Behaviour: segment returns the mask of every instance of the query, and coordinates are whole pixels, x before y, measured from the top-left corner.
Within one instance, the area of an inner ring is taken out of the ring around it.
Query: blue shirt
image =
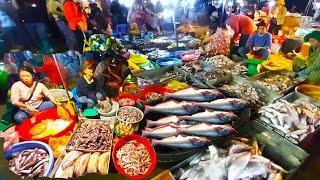
[[[250,36],[247,43],[247,49],[248,47],[251,51],[253,48],[254,47],[267,47],[269,50],[271,47],[272,39],[272,35],[269,33],[263,34],[265,35],[259,35],[257,32],[251,35]]]

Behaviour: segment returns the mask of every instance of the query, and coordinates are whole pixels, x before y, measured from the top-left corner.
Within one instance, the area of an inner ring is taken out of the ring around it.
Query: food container
[[[199,59],[200,55],[200,53],[199,52],[194,50],[189,50],[191,51],[186,51],[180,54],[181,59],[185,62],[195,61]]]
[[[118,172],[127,177],[134,179],[140,179],[148,177],[153,171],[155,169],[157,162],[157,160],[155,152],[149,140],[138,135],[132,134],[134,135],[128,135],[120,139],[116,144],[113,150],[112,156],[113,162],[114,165]],[[148,171],[143,175],[133,176],[131,176],[125,173],[123,169],[117,164],[118,160],[116,156],[116,154],[120,148],[128,142],[133,140],[135,140],[139,143],[143,144],[146,148],[149,154],[150,154],[151,164]]]
[[[16,126],[16,130],[19,134],[19,138],[24,141],[35,140],[44,142],[48,142],[48,140],[52,137],[59,137],[64,135],[70,131],[72,131],[76,123],[77,119],[75,116],[71,116],[69,113],[71,123],[65,129],[54,135],[50,135],[42,138],[32,138],[32,136],[29,132],[34,125],[34,124],[31,123],[31,118],[27,119],[21,124]],[[36,117],[36,122],[40,122],[47,119],[52,119],[54,120],[59,118],[57,112],[57,108],[53,108],[46,110],[36,114],[34,117],[35,119]]]
[[[283,71],[269,71],[262,73],[252,77],[249,77],[248,80],[254,83],[258,86],[262,86],[260,87],[265,88],[267,89],[265,90],[272,91],[277,94],[281,97],[289,92],[294,89],[295,86],[306,80],[304,79],[295,75],[297,74],[293,72]],[[297,83],[288,88],[287,89],[280,92],[277,92],[264,86],[258,84],[257,85],[255,81],[260,80],[262,80],[271,76],[273,75],[281,75],[285,76],[292,77],[291,79],[293,79],[297,81]]]
[[[97,120],[93,119],[88,119],[84,120],[81,120],[79,125],[78,126],[78,127],[71,136],[66,146],[66,150],[67,152],[75,150],[78,151],[87,152],[85,153],[92,152],[111,152],[112,142],[113,139],[114,125],[115,122],[113,121]],[[76,148],[69,147],[71,146],[71,142],[73,141],[77,134],[79,129],[83,123],[94,123],[96,122],[102,122],[108,124],[110,128],[111,132],[110,132],[111,134],[110,138],[108,142],[109,143],[111,144],[109,149],[105,150],[92,150]]]
[[[120,122],[127,123],[132,123],[132,124],[140,122],[142,119],[143,121],[144,115],[144,113],[139,109],[135,107],[128,106],[124,106],[124,107],[119,108],[116,113],[117,118]],[[141,116],[141,118],[134,121],[129,122],[129,121],[125,119],[121,119],[118,114],[120,113],[118,112],[124,109],[132,109],[137,111]]]
[[[21,152],[27,149],[30,149],[37,148],[45,150],[48,154],[49,156],[49,160],[47,168],[44,173],[43,176],[47,177],[48,176],[49,176],[54,164],[54,160],[53,153],[50,147],[46,144],[42,142],[36,141],[29,141],[25,142],[22,142],[12,145],[12,148],[4,152],[4,155],[5,159],[9,160],[13,158],[12,157],[13,154]]]
[[[156,62],[159,66],[164,67],[179,65],[183,64],[181,63],[183,62],[179,59],[175,58],[162,58],[157,60],[156,61]]]
[[[48,91],[49,95],[50,95],[57,101],[63,102],[67,102],[68,101],[68,97],[65,89],[49,89]],[[70,99],[71,98],[73,97],[71,92],[69,91],[68,91]]]
[[[318,143],[320,136],[320,128],[316,128],[315,131],[309,134],[297,144],[294,143],[294,140],[289,137],[287,137],[285,133],[269,124],[263,121],[258,118],[257,121],[276,133],[284,139],[285,139],[295,146],[299,146],[300,147],[307,152],[311,152],[312,148]],[[296,92],[293,92],[281,98],[282,99],[288,101],[289,103],[293,103],[298,100],[299,101],[309,102],[310,103],[318,107],[320,107],[320,102],[312,99],[307,96],[304,95]]]
[[[101,116],[107,117],[110,117],[115,116],[116,112],[119,108],[119,104],[115,101],[112,101],[112,106],[110,111],[106,113],[102,113],[99,108],[98,111]]]
[[[115,134],[119,137],[121,138],[121,137],[125,136],[125,134],[123,134],[118,130],[117,125],[120,123],[122,123],[118,121],[115,125],[114,130]],[[128,134],[127,135],[132,134],[137,131],[138,131],[139,127],[139,124],[137,123],[135,124],[128,124],[126,125],[132,126],[132,132],[131,132]]]
[[[309,97],[319,101],[320,99],[320,87],[315,85],[309,84],[304,84],[297,86],[295,89],[296,92],[303,94]]]

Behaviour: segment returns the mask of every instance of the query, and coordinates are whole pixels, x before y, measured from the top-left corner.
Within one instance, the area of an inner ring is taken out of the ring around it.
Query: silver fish
[[[242,172],[241,174],[237,176],[237,179],[249,179],[253,177],[257,177],[262,176],[264,179],[267,178],[267,177],[269,170],[270,169],[263,164],[259,163],[249,162],[246,167]]]
[[[206,123],[201,123],[199,124],[193,125],[188,127],[182,128],[179,129],[181,133],[184,133],[190,135],[202,136],[211,137],[223,137],[228,136],[232,134],[236,133],[236,131],[232,126],[228,125],[217,125]]]
[[[183,90],[182,90],[172,93],[165,93],[164,96],[164,100],[171,99],[183,100],[188,101],[211,101],[217,99],[224,98],[224,95],[220,92],[218,90],[212,89],[202,89],[188,88]]]
[[[145,108],[145,112],[143,113],[147,114],[151,112],[157,112],[166,114],[179,115],[188,115],[196,113],[200,111],[201,110],[200,108],[193,105],[193,103],[189,102],[180,102],[172,101],[168,101],[163,103],[162,103],[155,106],[148,106],[148,104]]]
[[[186,126],[170,124],[168,125],[166,125],[155,128],[145,128],[145,130],[142,130],[142,135],[143,137],[156,138],[164,138],[178,135],[179,132],[179,128],[186,127]]]
[[[245,153],[233,154],[230,156],[228,157],[232,158],[231,164],[230,164],[228,172],[228,180],[236,180],[237,178],[243,171],[246,167],[250,160],[251,154],[248,152],[243,152]]]
[[[211,143],[209,139],[202,137],[193,136],[189,136],[177,135],[179,136],[174,136],[166,138],[165,138],[161,140],[152,139],[152,145],[155,146],[164,146],[174,148],[188,149],[197,148],[203,147],[208,145]]]
[[[177,123],[179,122],[179,118],[176,116],[171,115],[173,116],[169,116],[156,120],[157,121],[147,120],[146,128],[147,127],[156,127],[169,124],[172,123]]]
[[[215,124],[225,124],[232,121],[239,120],[239,119],[234,113],[230,112],[220,111],[216,111],[206,110],[205,112],[201,112],[196,114],[194,114],[191,116],[180,116],[179,119],[182,120],[190,120],[204,122]]]
[[[219,99],[214,101],[208,102],[199,103],[195,103],[195,106],[217,110],[234,111],[243,110],[249,107],[250,105],[251,104],[247,101],[242,99],[232,98],[228,98],[224,99]]]

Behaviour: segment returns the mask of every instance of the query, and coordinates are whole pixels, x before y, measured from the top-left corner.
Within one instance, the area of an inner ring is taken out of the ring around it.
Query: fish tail
[[[150,134],[151,133],[145,130],[142,130],[142,137],[148,137]]]
[[[152,146],[156,146],[160,144],[159,141],[160,140],[152,139],[151,140],[151,144]]]
[[[151,112],[152,111],[152,107],[147,105],[145,107],[144,113],[145,115]]]
[[[156,123],[155,122],[151,120],[147,120],[146,123],[146,127],[152,127],[156,125]]]

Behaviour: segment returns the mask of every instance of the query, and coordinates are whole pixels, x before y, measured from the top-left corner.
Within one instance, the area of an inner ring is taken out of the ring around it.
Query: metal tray
[[[263,156],[270,159],[270,160],[279,165],[290,172],[285,177],[285,179],[289,179],[294,173],[305,161],[308,158],[309,154],[305,152],[305,151],[294,145],[287,140],[275,133],[267,127],[260,123],[255,121],[249,121],[246,125],[242,127],[239,133],[239,137],[244,136],[248,136],[252,138],[256,138],[259,144],[263,145]],[[178,164],[170,169],[170,173],[174,174],[181,168],[187,167],[192,160],[202,152],[199,152]]]
[[[320,137],[320,128],[316,128],[314,132],[307,135],[302,141],[298,142],[298,144],[294,142],[294,140],[289,137],[287,137],[285,133],[269,124],[263,121],[258,118],[257,121],[267,127],[271,130],[283,137],[283,138],[288,140],[291,143],[296,146],[298,146],[305,150],[305,151],[310,152],[315,144],[317,144],[318,140]],[[311,98],[295,91],[281,98],[282,99],[287,101],[291,103],[293,103],[297,101],[303,101],[308,102],[318,107],[320,107],[320,102],[316,101]]]
[[[113,139],[114,127],[115,122],[113,121],[100,120],[94,119],[88,119],[84,120],[80,120],[80,123],[78,127],[73,133],[69,139],[69,140],[66,146],[66,150],[67,152],[75,150],[77,151],[81,151],[86,153],[99,152],[110,152],[111,154],[112,143]],[[96,122],[102,122],[108,124],[111,130],[111,136],[110,143],[111,145],[109,149],[107,150],[92,150],[82,149],[70,148],[70,144],[72,141],[74,137],[77,132],[78,128],[83,124],[81,123],[87,122],[89,121]]]
[[[261,73],[255,76],[247,78],[248,80],[253,82],[254,83],[258,86],[260,86],[264,88],[269,91],[273,91],[273,92],[278,94],[279,97],[281,97],[286,94],[293,90],[295,86],[296,86],[305,81],[306,80],[300,77],[296,77],[296,73],[287,71],[267,71],[262,73]],[[299,82],[290,87],[285,90],[278,92],[270,89],[264,86],[257,84],[255,81],[259,80],[264,79],[269,76],[272,75],[278,75],[276,74],[281,75],[295,77],[293,78]]]

